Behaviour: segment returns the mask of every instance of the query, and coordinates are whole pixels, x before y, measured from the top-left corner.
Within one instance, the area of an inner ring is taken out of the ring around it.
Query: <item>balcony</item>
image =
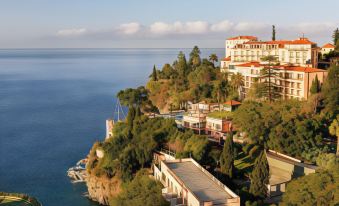
[[[176,194],[172,192],[170,188],[167,187],[162,189],[162,195],[169,203],[170,201],[170,206],[187,206],[187,200],[186,200],[181,197],[180,197]]]

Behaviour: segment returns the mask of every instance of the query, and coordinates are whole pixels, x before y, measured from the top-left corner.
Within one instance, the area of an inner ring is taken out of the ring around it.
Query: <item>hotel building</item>
[[[327,75],[327,71],[316,68],[318,60],[318,50],[317,45],[306,38],[300,38],[296,40],[262,41],[258,41],[254,36],[238,36],[226,40],[226,56],[221,62],[221,72],[227,72],[231,75],[238,73],[242,74],[244,78],[244,85],[241,89],[241,96],[245,98],[249,89],[258,78],[263,68],[268,66],[268,62],[261,61],[261,58],[268,55],[277,57],[277,66],[273,66],[274,70],[279,74],[273,81],[278,87],[282,98],[285,99],[295,98],[300,99],[307,99],[310,95],[309,91],[313,81],[317,75],[319,83],[322,83]]]

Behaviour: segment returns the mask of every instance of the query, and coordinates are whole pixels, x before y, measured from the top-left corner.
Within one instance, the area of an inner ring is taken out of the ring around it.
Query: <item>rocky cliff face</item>
[[[118,195],[121,190],[121,182],[118,177],[114,177],[110,179],[106,177],[98,177],[92,174],[87,177],[87,178],[86,182],[88,190],[89,196],[89,198],[100,203],[101,204],[105,205],[109,205],[109,199]]]

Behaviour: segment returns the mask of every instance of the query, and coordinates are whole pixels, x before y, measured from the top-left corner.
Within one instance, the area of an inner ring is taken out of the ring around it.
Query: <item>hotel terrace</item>
[[[261,58],[268,55],[275,56],[277,60],[277,65],[272,67],[276,70],[279,75],[272,80],[278,86],[282,99],[290,99],[294,98],[299,99],[307,99],[310,95],[309,90],[316,75],[321,85],[322,84],[327,75],[327,71],[316,68],[318,61],[318,53],[319,49],[315,43],[303,37],[296,40],[263,41],[259,41],[255,36],[238,36],[226,40],[226,57],[221,62],[221,72],[227,72],[231,75],[238,73],[242,74],[244,78],[244,85],[241,91],[241,96],[245,98],[249,89],[258,78],[263,68],[268,66],[268,62],[261,61]]]

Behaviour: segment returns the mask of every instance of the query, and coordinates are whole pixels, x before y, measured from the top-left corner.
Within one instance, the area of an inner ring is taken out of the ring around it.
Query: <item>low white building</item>
[[[240,197],[227,187],[191,158],[186,159],[166,160],[161,161],[160,165],[154,165],[154,177],[162,183],[165,187],[162,192],[166,199],[171,202],[171,206],[180,206],[184,205],[189,206],[211,206],[215,205],[222,206],[240,206]]]
[[[335,46],[332,44],[328,43],[326,44],[321,47],[321,51],[320,51],[322,56],[325,56],[323,55],[327,54],[335,49]]]

